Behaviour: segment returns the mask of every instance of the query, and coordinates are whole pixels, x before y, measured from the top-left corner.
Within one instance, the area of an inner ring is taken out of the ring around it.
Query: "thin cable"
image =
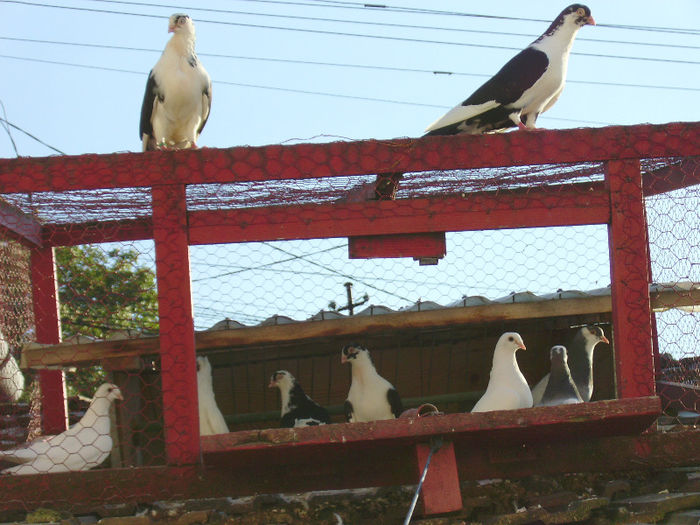
[[[332,31],[257,24],[252,24],[214,20],[201,20],[197,22],[260,29],[269,29],[285,31],[300,32],[330,36],[341,36],[367,38],[405,42],[450,45],[488,49],[496,49],[514,51],[520,51],[520,48],[515,47],[447,41],[378,35]],[[0,1],[38,7],[43,7],[101,13],[162,19],[163,16],[140,13],[122,12],[118,11],[55,5],[49,4],[41,4],[20,0],[0,0]],[[660,59],[648,57],[637,57],[617,55],[610,55],[593,53],[571,52],[572,55],[619,59],[695,65],[700,64],[698,61],[691,61],[668,59]]]
[[[9,138],[13,148],[16,157],[19,157],[19,155],[17,147],[11,132],[10,127],[7,120],[7,116],[6,109],[4,103],[0,99],[0,107],[2,108],[3,116],[1,120],[4,128]]]
[[[9,126],[19,131],[28,136],[39,143],[52,150],[62,155],[66,155],[66,153],[54,147],[43,141],[27,131],[1,117],[0,120]]]
[[[453,106],[386,99],[371,97],[366,97],[326,92],[314,91],[280,87],[230,82],[224,81],[214,81],[215,84],[228,85],[237,87],[241,87],[270,90],[300,94],[374,102],[404,105],[416,107],[424,107],[442,109],[442,110],[449,109]],[[0,58],[4,58],[50,64],[114,72],[134,74],[145,77],[144,72],[109,67],[79,64],[57,61],[12,56],[0,54]],[[573,122],[583,124],[606,125],[613,125],[609,122],[584,120],[558,117],[550,117],[542,114],[541,118],[551,120],[569,122]]]
[[[281,63],[360,69],[429,74],[433,75],[462,76],[488,78],[493,75],[487,74],[445,70],[395,67],[389,66],[381,66],[364,64],[344,63],[265,57],[257,57],[211,53],[197,53],[201,57],[224,58],[229,59]],[[151,48],[143,48],[102,44],[59,41],[0,36],[0,40],[14,41],[43,44],[73,46],[91,48],[159,53],[163,50]],[[700,91],[700,87],[651,85],[641,84],[576,80],[567,80],[567,83],[578,84],[613,86],[629,88],[641,88],[686,91]]]
[[[189,11],[198,11],[222,14],[255,16],[332,23],[342,23],[406,29],[415,29],[439,31],[447,31],[515,37],[537,38],[540,34],[524,33],[517,33],[502,31],[496,31],[466,28],[455,28],[439,26],[432,26],[371,21],[340,19],[282,14],[207,8],[192,6],[173,5],[137,2],[121,0],[89,0],[95,2],[128,5],[144,7],[157,7]],[[577,41],[583,41],[608,44],[638,45],[669,48],[692,49],[700,49],[700,46],[682,45],[663,43],[593,39],[578,36]]]

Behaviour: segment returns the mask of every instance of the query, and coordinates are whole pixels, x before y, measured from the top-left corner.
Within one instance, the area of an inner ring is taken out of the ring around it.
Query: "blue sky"
[[[427,125],[464,98],[544,30],[549,22],[567,5],[562,1],[429,2],[398,0],[387,3],[388,9],[361,9],[361,2],[312,0],[288,2],[249,0],[144,3],[95,0],[0,2],[3,21],[0,44],[0,95],[9,121],[68,154],[139,150],[138,119],[147,75],[168,40],[167,17],[174,12],[188,12],[196,21],[197,49],[214,82],[212,115],[200,139],[200,146],[219,147],[270,144],[294,140],[331,140],[335,137],[355,139],[419,136]],[[700,116],[700,1],[676,0],[664,3],[626,0],[588,3],[599,26],[582,28],[572,50],[567,86],[558,103],[537,122],[541,127],[554,128],[699,120]],[[53,152],[15,130],[13,134],[20,155],[47,155]],[[16,155],[5,133],[0,138],[0,157]],[[454,12],[510,18],[504,19],[458,16]],[[277,60],[332,63],[344,66],[302,64]],[[153,50],[123,50],[95,46],[113,46]],[[414,69],[428,72],[395,71],[385,68]],[[628,84],[664,87],[634,87],[606,84]],[[619,24],[650,29],[620,29]],[[426,6],[430,13],[409,12]],[[448,71],[462,74],[434,74],[430,71]],[[658,28],[691,30],[672,33]],[[28,42],[8,39],[30,39],[44,42]],[[339,33],[379,36],[344,36]],[[452,12],[441,16],[433,11]]]
[[[188,12],[196,22],[198,54],[213,79],[213,111],[198,144],[204,148],[314,141],[420,136],[426,126],[462,100],[545,29],[567,4],[560,1],[510,1],[480,2],[391,0],[385,8],[362,8],[362,2],[321,0],[239,0],[191,2],[115,2],[103,0],[0,1],[3,24],[0,34],[0,96],[8,121],[67,154],[139,151],[138,120],[147,75],[168,40],[167,17],[174,12]],[[191,252],[197,328],[206,328],[226,315],[251,325],[277,312],[300,320],[345,297],[344,282],[353,281],[356,297],[369,292],[370,303],[400,307],[420,299],[448,304],[464,296],[481,294],[494,299],[515,291],[553,292],[559,289],[593,289],[609,284],[606,227],[448,234],[448,256],[436,267],[419,267],[412,260],[348,261],[345,239],[290,243],[280,251],[281,244],[193,247]],[[625,0],[587,3],[598,25],[583,27],[575,43],[569,65],[568,83],[558,103],[538,120],[539,127],[558,128],[700,120],[700,1],[692,0],[660,2]],[[56,152],[12,128],[18,155],[45,156]],[[0,132],[0,157],[15,157],[15,150],[6,132]],[[506,263],[494,264],[506,249],[519,255]],[[147,243],[137,243],[147,259],[153,255]]]

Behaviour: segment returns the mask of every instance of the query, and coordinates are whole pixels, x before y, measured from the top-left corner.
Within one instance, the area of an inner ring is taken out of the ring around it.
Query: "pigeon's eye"
[[[577,11],[577,14],[580,16],[585,16],[585,10],[583,8],[579,8]]]
[[[510,342],[514,342],[514,337],[510,336],[509,339]]]

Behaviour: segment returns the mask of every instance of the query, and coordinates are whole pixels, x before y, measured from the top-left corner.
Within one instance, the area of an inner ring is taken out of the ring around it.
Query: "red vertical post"
[[[61,329],[57,288],[55,258],[53,248],[49,246],[31,248],[31,271],[33,302],[34,319],[36,334],[36,342],[44,344],[58,344],[61,340]],[[57,434],[66,430],[68,424],[65,382],[65,377],[62,370],[39,370],[39,380],[42,396],[41,414],[42,418],[42,430],[44,434]]]
[[[421,499],[423,506],[423,514],[431,515],[457,511],[462,508],[462,500],[454,446],[452,442],[446,442],[432,454],[425,480],[421,489]],[[427,444],[416,444],[416,452],[419,478],[421,476],[431,451],[431,446]]]
[[[159,311],[160,350],[163,398],[163,411],[167,460],[169,464],[194,464],[200,459],[200,448],[193,320],[185,191],[185,185],[153,186],[152,193],[153,219]]]
[[[610,193],[611,213],[609,232],[614,340],[618,397],[623,398],[649,396],[655,394],[651,313],[649,291],[649,255],[640,163],[636,160],[608,161],[606,168],[606,179]]]

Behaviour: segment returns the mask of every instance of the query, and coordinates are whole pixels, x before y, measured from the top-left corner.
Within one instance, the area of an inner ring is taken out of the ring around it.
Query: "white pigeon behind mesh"
[[[519,368],[516,357],[517,350],[526,348],[520,335],[514,332],[507,332],[500,337],[495,348],[489,382],[485,392],[473,408],[471,412],[481,412],[527,408],[534,406],[532,396],[527,382]]]
[[[20,464],[3,470],[2,474],[18,475],[89,470],[103,463],[111,453],[113,444],[111,435],[110,408],[115,399],[123,400],[122,393],[116,385],[106,382],[98,388],[88,408],[80,421],[61,434],[39,438],[28,445],[0,451],[0,460]]]
[[[0,330],[0,401],[7,401],[14,403],[18,402],[24,390],[25,383],[25,379],[16,360],[12,355],[10,351],[9,344]]]
[[[199,417],[200,435],[210,435],[228,433],[229,430],[223,415],[216,402],[213,387],[211,364],[206,356],[197,356],[197,375],[198,395]]]

